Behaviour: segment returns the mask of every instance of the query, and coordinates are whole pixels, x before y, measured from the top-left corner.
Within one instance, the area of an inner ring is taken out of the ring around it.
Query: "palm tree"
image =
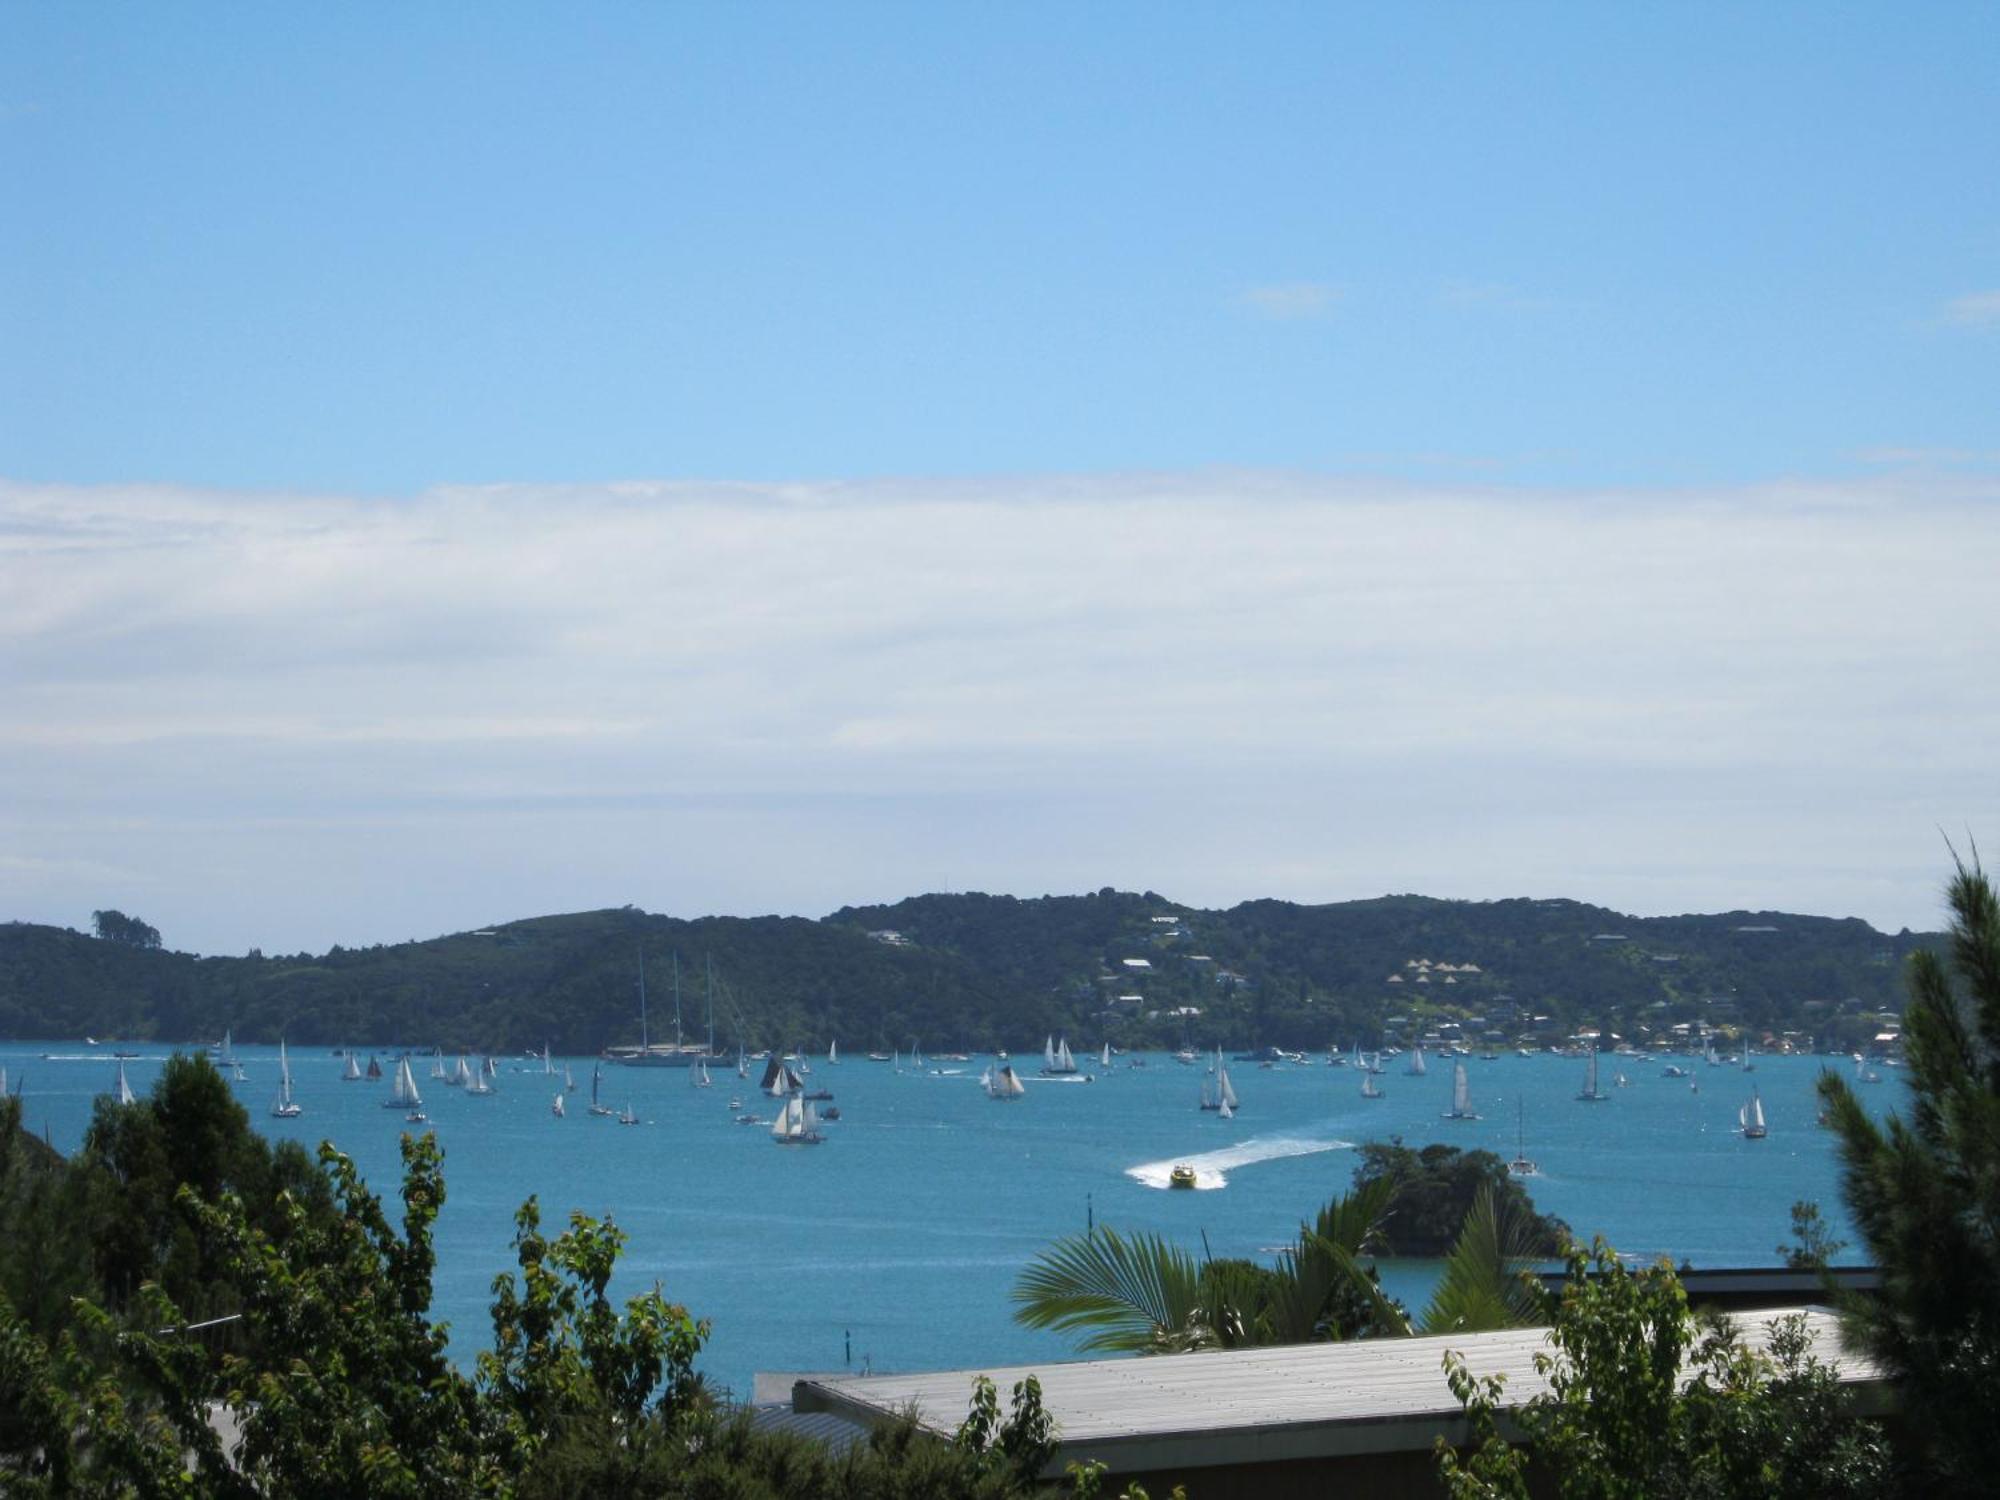
[[[1197,1262],[1190,1254],[1153,1233],[1127,1237],[1108,1227],[1057,1241],[1026,1267],[1013,1292],[1016,1319],[1029,1326],[1084,1334],[1079,1347],[1086,1351],[1165,1353],[1207,1348],[1227,1348],[1519,1326],[1534,1319],[1534,1298],[1518,1274],[1528,1246],[1528,1227],[1482,1190],[1450,1255],[1437,1293],[1415,1326],[1363,1260],[1379,1244],[1395,1187],[1389,1179],[1377,1179],[1327,1204],[1270,1269],[1239,1260]]]

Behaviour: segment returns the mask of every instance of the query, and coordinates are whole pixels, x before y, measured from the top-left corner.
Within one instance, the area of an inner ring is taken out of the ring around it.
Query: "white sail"
[[[566,1113],[564,1098],[560,1092],[553,1095],[552,1112],[556,1118],[564,1118]]]
[[[1240,1102],[1231,1085],[1226,1069],[1218,1061],[1217,1074],[1217,1094],[1221,1109],[1232,1113],[1240,1107]]]
[[[1226,1120],[1232,1118],[1234,1114],[1234,1107],[1226,1100],[1220,1105],[1219,1112],[1219,1117]]]
[[[431,1070],[431,1077],[435,1080],[442,1082],[449,1082],[449,1075],[442,1057],[441,1048],[435,1048],[434,1053],[433,1066]]]
[[[1421,1043],[1414,1047],[1405,1071],[1412,1076],[1425,1076],[1427,1072],[1427,1064]]]
[[[1373,1099],[1384,1097],[1377,1087],[1372,1073],[1364,1072],[1362,1078],[1361,1097]]]
[[[345,1066],[342,1075],[343,1081],[359,1081],[363,1076],[356,1057],[351,1048],[346,1054]]]
[[[1057,1065],[1057,1057],[1054,1045],[1054,1039],[1052,1035],[1045,1039],[1044,1058],[1044,1066],[1046,1071],[1055,1072]]]
[[[1108,1071],[1112,1066],[1111,1049],[1108,1041],[1103,1044],[1100,1056],[1100,1066]]]
[[[1577,1099],[1587,1102],[1601,1102],[1609,1097],[1599,1089],[1599,1053],[1594,1045],[1588,1051],[1585,1084]]]
[[[570,1065],[566,1061],[563,1072],[565,1092],[574,1091],[576,1086]]]
[[[1026,1091],[1023,1083],[1010,1065],[1004,1063],[997,1071],[989,1069],[986,1080],[986,1088],[990,1098],[1004,1100],[1022,1097]]]
[[[1057,1052],[1056,1063],[1058,1071],[1066,1073],[1077,1071],[1077,1066],[1065,1039],[1059,1040]]]
[[[121,1105],[131,1105],[137,1102],[136,1097],[130,1087],[127,1079],[123,1060],[119,1060],[117,1070],[117,1102]]]
[[[269,1110],[271,1116],[277,1118],[294,1118],[302,1111],[292,1098],[292,1080],[289,1069],[285,1043],[281,1037],[280,1050],[280,1081],[278,1091]]]
[[[830,1041],[827,1059],[827,1064],[837,1066],[839,1062],[837,1041]]]
[[[421,1107],[422,1102],[408,1057],[406,1055],[399,1059],[390,1096],[384,1102],[384,1107],[413,1110]]]
[[[1752,1099],[1739,1109],[1739,1125],[1742,1133],[1746,1138],[1757,1139],[1766,1137],[1768,1133],[1760,1097],[1753,1091]]]
[[[1454,1065],[1452,1108],[1444,1117],[1451,1119],[1478,1119],[1477,1115],[1471,1109],[1468,1075],[1463,1062],[1458,1060]]]
[[[483,1062],[480,1067],[474,1069],[469,1082],[464,1085],[468,1095],[491,1095],[494,1091],[493,1087],[487,1080],[487,1071]]]

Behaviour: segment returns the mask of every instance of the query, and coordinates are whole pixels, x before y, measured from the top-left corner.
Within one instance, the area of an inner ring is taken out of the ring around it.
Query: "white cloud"
[[[1674,493],[1577,493],[1222,473],[925,484],[497,486],[383,500],[0,485],[0,841],[17,860],[14,915],[76,919],[127,899],[180,939],[231,949],[348,943],[609,900],[700,910],[807,910],[946,884],[1034,892],[1123,883],[1216,902],[1257,895],[1566,893],[1673,909],[1738,899],[1923,922],[1934,907],[1935,826],[1993,826],[2000,641],[2000,487],[1965,476]]]
[[[1340,289],[1325,283],[1300,281],[1254,286],[1243,294],[1243,303],[1260,316],[1277,321],[1296,321],[1320,319],[1329,316],[1343,295]]]
[[[1985,328],[2000,326],[2000,290],[1986,290],[1957,297],[1946,304],[1943,315],[1946,323],[1962,327]]]

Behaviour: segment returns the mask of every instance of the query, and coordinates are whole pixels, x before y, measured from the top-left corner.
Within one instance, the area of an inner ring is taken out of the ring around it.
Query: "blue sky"
[[[12,474],[46,482],[128,480],[404,494],[431,484],[672,476],[770,479],[1243,466],[1426,473],[1470,462],[1527,482],[1644,484],[1758,479],[1852,467],[1874,449],[1990,449],[2000,307],[1962,302],[2000,288],[2000,120],[1991,83],[2000,19],[1990,7],[683,6],[127,7],[8,7],[0,56],[0,166],[22,218],[0,252],[8,296],[0,406]]]
[[[119,903],[197,948],[324,946],[626,899],[667,910],[806,911],[937,887],[1069,891],[1113,882],[1197,898],[1562,894],[1648,911],[1782,905],[1919,925],[1935,916],[1940,827],[2000,828],[1990,770],[2000,501],[2000,11],[1976,6],[5,6],[0,16],[0,721],[0,914],[74,922]]]

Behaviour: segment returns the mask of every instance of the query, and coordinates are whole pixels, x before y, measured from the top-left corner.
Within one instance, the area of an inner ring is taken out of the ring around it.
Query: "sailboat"
[[[826,1062],[830,1067],[839,1065],[837,1041],[830,1041]]]
[[[456,1087],[468,1087],[472,1084],[474,1075],[465,1056],[461,1054],[458,1059],[456,1070],[444,1080],[448,1085]]]
[[[378,1058],[372,1054],[366,1072],[366,1076],[370,1081],[380,1079],[383,1074]]]
[[[127,1079],[123,1060],[120,1059],[117,1066],[117,1084],[115,1098],[120,1105],[134,1105],[137,1101]]]
[[[999,1100],[1017,1099],[1026,1094],[1025,1086],[1010,1064],[1003,1063],[997,1070],[989,1070],[986,1076],[986,1089],[989,1098]]]
[[[736,1070],[738,1078],[747,1078],[747,1066],[743,1046],[739,1041],[738,1055]]]
[[[435,1048],[431,1076],[434,1080],[447,1083],[451,1081],[442,1057],[441,1048]]]
[[[690,1070],[691,1083],[694,1088],[706,1088],[712,1085],[705,1060],[697,1062]]]
[[[479,1067],[474,1069],[469,1082],[464,1085],[467,1094],[477,1096],[490,1095],[496,1091],[488,1080],[488,1070],[487,1065],[491,1060],[486,1058]]]
[[[360,1081],[363,1076],[354,1053],[350,1049],[346,1052],[344,1069],[341,1076],[343,1081]]]
[[[1517,1156],[1507,1164],[1507,1170],[1510,1175],[1516,1177],[1528,1177],[1541,1175],[1535,1162],[1525,1157],[1524,1140],[1524,1100],[1517,1100]]]
[[[1585,1083],[1583,1088],[1576,1097],[1580,1102],[1604,1102],[1611,1097],[1599,1088],[1599,1057],[1596,1046],[1589,1048]]]
[[[552,1113],[558,1119],[564,1118],[566,1114],[565,1102],[562,1093],[558,1092],[553,1096]]]
[[[1100,1066],[1107,1071],[1112,1068],[1112,1050],[1107,1040],[1102,1047],[1100,1055]]]
[[[1219,1119],[1228,1120],[1234,1117],[1235,1111],[1231,1103],[1225,1098],[1218,1108]]]
[[[614,1113],[609,1107],[601,1104],[599,1097],[601,1078],[601,1065],[593,1064],[591,1102],[588,1111],[590,1115],[609,1117]]]
[[[1413,1049],[1407,1062],[1405,1072],[1411,1076],[1425,1076],[1427,1072],[1427,1064],[1422,1045],[1418,1043]]]
[[[281,1037],[280,1050],[280,1081],[278,1091],[269,1110],[270,1115],[275,1118],[294,1118],[302,1114],[302,1109],[292,1098],[292,1083],[285,1044]],[[0,1092],[4,1092],[4,1087],[0,1087]]]
[[[1755,1065],[1751,1058],[1747,1032],[1741,1043],[1740,1066],[1744,1072],[1755,1071]]]
[[[780,1098],[803,1091],[803,1081],[793,1069],[787,1066],[783,1059],[776,1051],[767,1060],[766,1069],[758,1087],[760,1091],[774,1098]]]
[[[1379,1099],[1385,1096],[1375,1083],[1375,1076],[1373,1072],[1364,1071],[1362,1075],[1361,1097],[1368,1099]]]
[[[1761,1139],[1767,1137],[1768,1131],[1759,1095],[1753,1087],[1752,1099],[1739,1109],[1739,1125],[1742,1135],[1747,1139]]]
[[[811,1145],[823,1143],[824,1137],[817,1128],[818,1119],[812,1103],[802,1098],[801,1091],[795,1090],[787,1096],[772,1125],[773,1140],[782,1145]]]
[[[544,1076],[554,1076],[554,1071],[549,1043],[545,1041],[542,1056],[543,1067],[542,1071]]]
[[[1452,1108],[1443,1114],[1441,1118],[1457,1120],[1476,1120],[1481,1117],[1471,1109],[1467,1071],[1463,1061],[1454,1061]]]
[[[621,1125],[637,1125],[641,1123],[632,1105],[628,1099],[628,1103],[623,1112],[616,1117]]]
[[[1213,1069],[1214,1085],[1212,1089],[1206,1076],[1201,1086],[1201,1097],[1200,1108],[1205,1111],[1222,1111],[1226,1106],[1231,1116],[1241,1105],[1231,1085],[1219,1048]]]
[[[1058,1042],[1051,1038],[1045,1044],[1043,1073],[1048,1076],[1072,1075],[1078,1072],[1078,1067],[1067,1045],[1066,1038]]]
[[[390,1093],[382,1103],[385,1108],[411,1109],[420,1108],[422,1103],[407,1054],[398,1060]]]
[[[563,1069],[564,1087],[564,1092],[575,1092],[576,1086],[570,1065],[566,1061]]]

